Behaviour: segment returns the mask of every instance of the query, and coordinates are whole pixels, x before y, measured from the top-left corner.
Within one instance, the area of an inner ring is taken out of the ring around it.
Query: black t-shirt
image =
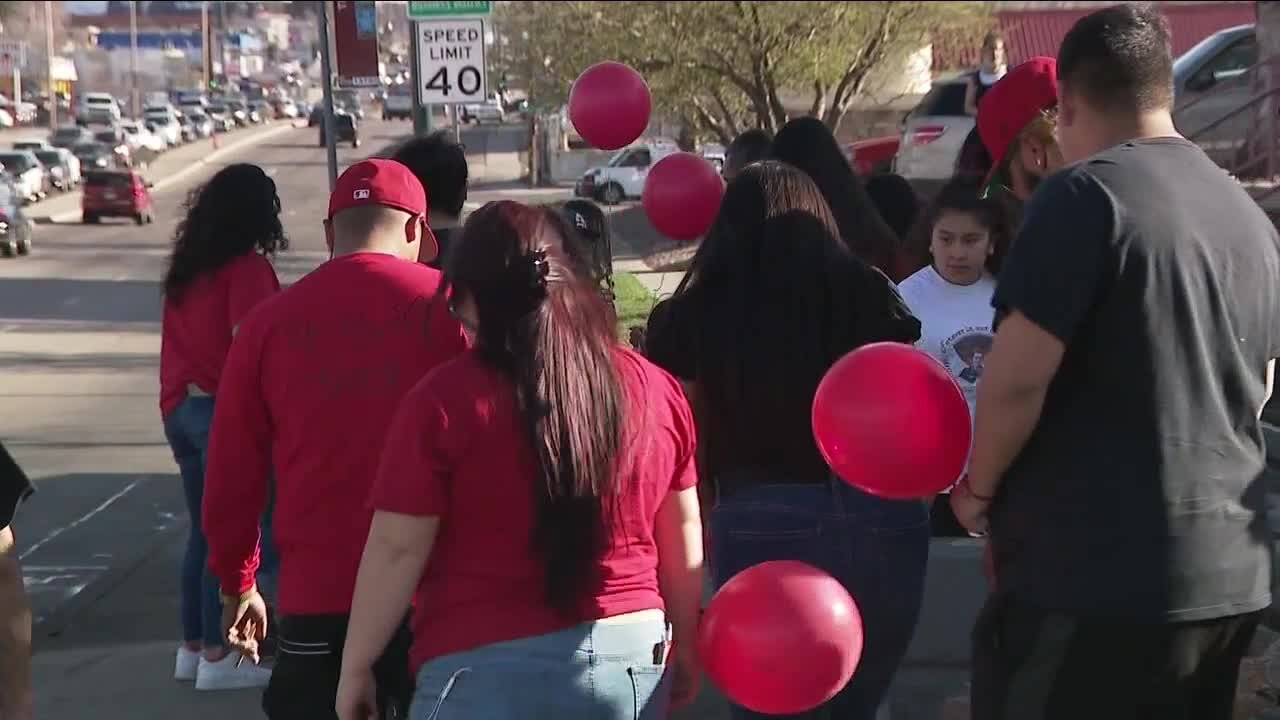
[[[0,444],[0,529],[6,528],[11,524],[18,507],[33,491],[32,484],[1,442]]]
[[[998,311],[1018,311],[1067,345],[1035,430],[1004,478],[991,518],[1000,586],[1046,609],[1090,617],[1161,622],[1213,619],[1257,610],[1270,605],[1270,534],[1265,517],[1264,446],[1257,414],[1265,396],[1265,363],[1280,355],[1280,255],[1275,227],[1244,190],[1192,144],[1176,137],[1133,141],[1115,146],[1046,180],[1029,201],[1018,237],[1000,275],[993,303]]]

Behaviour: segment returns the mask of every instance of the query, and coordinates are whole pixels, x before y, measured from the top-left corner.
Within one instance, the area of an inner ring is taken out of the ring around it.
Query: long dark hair
[[[570,237],[565,221],[553,210],[506,201],[488,204],[467,218],[462,237],[444,267],[452,302],[471,300],[478,314],[476,350],[482,360],[511,379],[522,425],[530,441],[537,468],[538,504],[533,542],[543,556],[547,600],[553,607],[566,611],[574,610],[583,590],[595,583],[594,565],[604,551],[605,502],[617,496],[619,456],[623,444],[624,394],[615,364],[615,315],[593,282],[588,263]]]
[[[614,297],[613,289],[612,240],[607,218],[603,211],[593,201],[582,199],[572,199],[565,202],[560,208],[564,221],[573,231],[574,236],[583,244],[582,252],[590,261],[592,276],[611,302]]]
[[[836,221],[814,182],[805,173],[776,161],[750,164],[728,185],[717,218],[698,249],[688,273],[670,300],[671,313],[687,313],[693,327],[698,434],[709,468],[748,466],[821,479],[829,473],[817,450],[808,421],[812,400],[821,377],[837,358],[866,341],[889,338],[876,335],[890,323],[881,317],[892,289],[886,277],[855,258],[842,243]]]
[[[839,235],[854,254],[865,262],[886,272],[890,272],[898,247],[898,238],[880,215],[861,182],[847,161],[832,132],[818,118],[802,117],[790,121],[780,130],[774,140],[772,157],[800,169],[810,176],[826,201],[839,229]]]
[[[289,247],[279,215],[281,208],[275,183],[260,167],[250,164],[233,164],[222,169],[207,182],[190,193],[185,206],[185,216],[177,225],[171,257],[163,282],[163,292],[168,299],[180,303],[185,289],[200,276],[217,270],[235,257],[254,251],[270,256]]]
[[[969,177],[957,177],[948,182],[940,191],[911,234],[909,245],[916,269],[923,268],[933,263],[929,250],[934,225],[944,213],[969,213],[988,229],[994,250],[984,265],[991,274],[998,274],[1016,233],[1016,219],[1004,201],[992,195],[983,196],[981,182]]]

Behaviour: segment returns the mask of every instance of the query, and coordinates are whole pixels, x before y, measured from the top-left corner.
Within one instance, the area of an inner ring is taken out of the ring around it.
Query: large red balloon
[[[650,169],[642,191],[642,205],[648,217],[657,230],[666,236],[678,240],[694,240],[707,232],[716,217],[724,190],[724,183],[715,167],[705,159],[692,153],[678,152],[663,158]]]
[[[967,461],[971,440],[971,423],[966,398],[946,368],[924,352],[904,344],[885,342],[859,347],[836,362],[825,375],[816,391],[812,411],[812,427],[819,449],[834,473],[854,486],[881,497],[905,499],[930,496],[952,485],[960,476]]]
[[[699,626],[698,651],[706,672],[731,701],[752,711],[769,714],[803,713],[832,698],[851,678],[859,662],[863,643],[862,621],[856,603],[840,583],[824,571],[798,561],[769,561],[751,567],[734,576],[720,588],[707,606]]]
[[[580,136],[599,149],[616,150],[631,144],[644,132],[649,122],[651,103],[649,88],[640,74],[627,65],[610,60],[593,65],[582,72],[572,85],[568,105],[569,119]]]

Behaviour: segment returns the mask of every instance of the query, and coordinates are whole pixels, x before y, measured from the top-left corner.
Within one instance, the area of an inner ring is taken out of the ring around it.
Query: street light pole
[[[321,49],[321,67],[324,111],[323,118],[324,137],[326,142],[327,158],[330,193],[335,189],[337,174],[336,141],[336,124],[334,120],[332,77],[328,23],[328,2],[321,0],[319,30]]]
[[[201,35],[202,57],[202,80],[201,91],[206,93],[209,89],[210,73],[210,67],[212,48],[212,40],[210,31],[209,20],[208,1],[201,3]]]
[[[131,107],[131,117],[137,118],[140,113],[139,102],[138,73],[137,0],[131,0],[129,5],[130,13],[130,42],[131,48],[130,65]]]
[[[57,122],[58,96],[55,88],[54,71],[54,42],[53,19],[53,0],[45,0],[44,5],[45,21],[45,42],[47,73],[47,91],[49,98],[49,124],[51,132],[57,129]]]

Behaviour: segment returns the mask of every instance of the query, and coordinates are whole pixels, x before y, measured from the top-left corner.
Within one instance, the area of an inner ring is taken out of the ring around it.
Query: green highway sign
[[[434,19],[443,19],[461,17],[488,16],[491,11],[491,4],[490,0],[470,1],[419,1],[409,0],[408,5],[408,14],[410,18],[415,20]]]

